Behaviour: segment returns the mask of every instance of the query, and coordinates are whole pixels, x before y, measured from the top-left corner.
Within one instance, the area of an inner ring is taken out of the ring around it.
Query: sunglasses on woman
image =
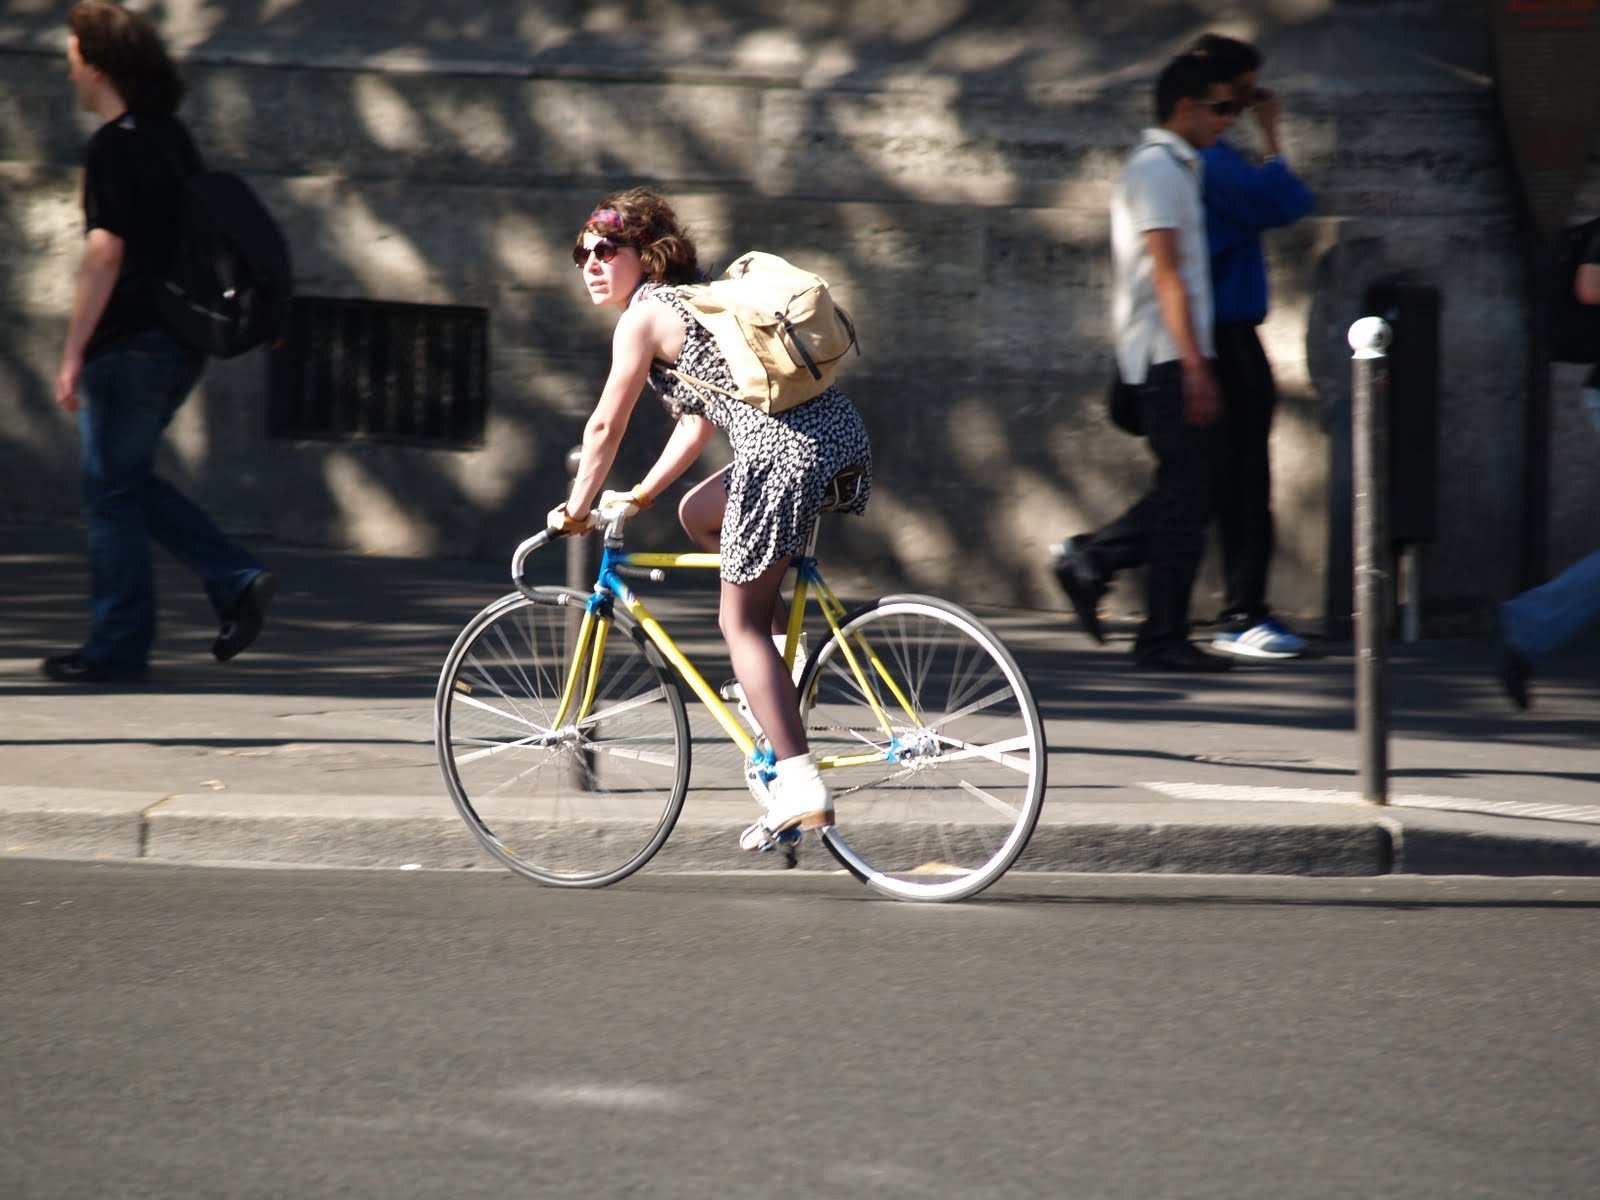
[[[586,265],[591,254],[602,264],[609,263],[624,247],[607,239],[601,239],[588,248],[579,243],[573,247],[572,256],[575,266],[582,267]]]

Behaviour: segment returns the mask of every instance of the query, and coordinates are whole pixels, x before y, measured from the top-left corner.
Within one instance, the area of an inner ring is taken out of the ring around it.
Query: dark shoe
[[[1104,644],[1106,639],[1098,613],[1098,602],[1108,589],[1108,585],[1097,570],[1082,545],[1085,539],[1084,534],[1068,539],[1056,558],[1054,569],[1057,579],[1070,601],[1083,630],[1097,643]]]
[[[1534,673],[1533,665],[1515,652],[1508,643],[1502,641],[1496,671],[1497,677],[1508,699],[1520,710],[1527,710],[1531,705],[1529,684]]]
[[[1137,666],[1168,671],[1198,673],[1218,673],[1230,670],[1234,664],[1230,660],[1206,653],[1189,641],[1161,645],[1136,653],[1135,660]]]
[[[262,629],[267,608],[275,594],[276,580],[270,573],[263,571],[254,578],[237,599],[233,609],[225,615],[212,649],[216,660],[223,663],[234,657],[255,641]]]
[[[65,683],[144,683],[148,675],[146,670],[131,671],[108,668],[90,662],[78,651],[47,657],[40,665],[41,674],[52,680]]]

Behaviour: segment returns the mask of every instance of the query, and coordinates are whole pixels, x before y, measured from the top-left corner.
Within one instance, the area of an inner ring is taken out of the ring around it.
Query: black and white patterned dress
[[[721,578],[732,584],[750,583],[778,560],[799,554],[821,509],[828,483],[841,472],[860,469],[866,478],[850,511],[860,515],[870,494],[871,452],[866,429],[850,397],[832,385],[817,397],[773,417],[736,398],[696,389],[654,366],[649,381],[672,416],[697,415],[709,420],[728,435],[735,457],[723,475],[728,497],[721,537]],[[734,386],[726,360],[710,334],[693,318],[675,294],[650,287],[634,297],[634,303],[648,298],[671,305],[683,321],[686,339],[675,369],[732,391]]]

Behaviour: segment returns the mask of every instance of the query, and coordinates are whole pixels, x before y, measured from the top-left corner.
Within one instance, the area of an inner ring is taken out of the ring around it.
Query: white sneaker
[[[833,823],[834,816],[832,794],[826,783],[819,778],[792,780],[777,778],[770,785],[767,811],[763,819],[765,825],[774,833],[796,826],[805,829],[814,829]]]
[[[760,819],[741,833],[740,848],[746,850],[760,850],[778,834],[795,827],[803,830],[818,829],[834,824],[834,814],[831,791],[820,778],[801,780],[774,779],[768,787],[767,810]]]
[[[1241,657],[1264,659],[1285,659],[1297,657],[1307,649],[1308,643],[1273,618],[1269,617],[1242,632],[1218,631],[1212,639],[1213,649]]]

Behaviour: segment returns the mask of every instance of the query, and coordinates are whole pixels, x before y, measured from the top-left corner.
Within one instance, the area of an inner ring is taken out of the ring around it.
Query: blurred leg
[[[147,363],[126,350],[98,357],[86,366],[80,382],[81,491],[88,531],[92,630],[80,651],[92,664],[120,671],[143,671],[155,636],[156,606],[146,496],[156,450],[170,414],[165,397]]]
[[[1136,638],[1135,653],[1188,641],[1191,592],[1204,547],[1204,533],[1214,511],[1217,470],[1222,452],[1226,426],[1197,427],[1184,421],[1181,370],[1176,362],[1152,366],[1150,379],[1140,393],[1140,412],[1146,434],[1158,462],[1154,488],[1146,498],[1148,561],[1145,578],[1147,615]]]
[[[1517,654],[1531,664],[1538,661],[1600,621],[1600,549],[1572,564],[1551,580],[1512,599],[1501,606],[1502,625],[1506,639]]]
[[[1219,476],[1217,519],[1225,582],[1224,617],[1249,625],[1265,619],[1269,612],[1266,596],[1269,568],[1275,545],[1275,533],[1271,509],[1270,436],[1277,398],[1271,369],[1253,325],[1234,323],[1217,326],[1217,369],[1227,420],[1228,462]]]

